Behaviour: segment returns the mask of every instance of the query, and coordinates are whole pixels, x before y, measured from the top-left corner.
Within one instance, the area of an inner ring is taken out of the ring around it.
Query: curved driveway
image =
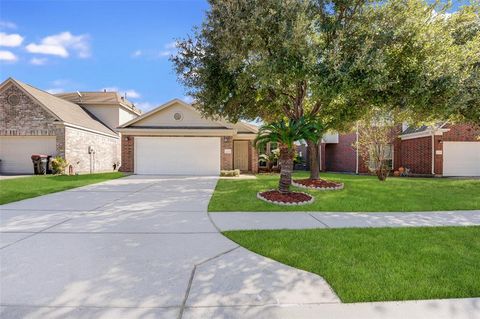
[[[124,178],[0,206],[0,254],[1,258],[0,289],[0,318],[175,318],[238,317],[242,314],[253,318],[273,306],[276,310],[268,312],[268,317],[282,317],[291,310],[339,303],[339,299],[322,278],[278,263],[247,251],[221,235],[206,214],[208,203],[218,178],[199,177],[129,176]]]

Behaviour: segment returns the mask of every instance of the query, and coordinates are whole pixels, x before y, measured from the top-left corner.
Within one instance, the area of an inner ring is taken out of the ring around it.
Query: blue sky
[[[1,0],[0,5],[0,69],[1,81],[10,76],[50,92],[78,91],[97,91],[105,88],[127,92],[127,97],[145,111],[176,97],[188,100],[184,89],[177,81],[169,59],[175,39],[182,38],[191,33],[193,27],[200,24],[208,7],[207,2],[202,0],[152,1],[63,1],[41,0],[35,1],[9,0]]]
[[[172,45],[176,38],[181,38],[191,33],[193,26],[200,24],[208,5],[206,1],[199,0],[181,1],[0,1],[0,31],[7,37],[3,43],[10,45],[0,47],[0,51],[12,53],[0,53],[0,67],[1,81],[10,76],[45,90],[53,92],[68,91],[97,91],[103,88],[117,89],[127,93],[127,97],[144,110],[149,109],[176,97],[185,99],[185,91],[177,81],[171,63],[168,58],[172,51]]]

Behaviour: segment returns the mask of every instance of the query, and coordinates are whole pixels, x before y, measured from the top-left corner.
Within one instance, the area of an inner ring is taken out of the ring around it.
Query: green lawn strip
[[[344,183],[346,189],[334,191],[322,191],[308,190],[292,187],[292,189],[311,193],[315,198],[315,202],[309,205],[295,206],[281,206],[267,203],[256,198],[256,192],[276,188],[279,178],[277,174],[265,175],[261,174],[255,179],[225,179],[219,180],[215,191],[209,205],[209,211],[303,211],[358,211],[362,212],[417,211],[464,210],[480,209],[480,180],[476,179],[417,178],[390,178],[381,183],[375,176],[363,176],[329,173],[323,173],[320,177]],[[308,178],[308,172],[295,172],[294,178]]]
[[[117,172],[113,172],[109,173],[105,173],[78,175],[41,175],[2,180],[0,182],[0,204],[4,204],[51,193],[62,191],[78,187],[113,179],[119,178],[125,176],[123,173]]]
[[[285,264],[320,275],[329,283],[343,302],[360,302],[454,298],[480,297],[480,227],[438,227],[434,228],[397,228],[285,230],[245,231],[231,231],[223,233],[229,238],[250,250]]]

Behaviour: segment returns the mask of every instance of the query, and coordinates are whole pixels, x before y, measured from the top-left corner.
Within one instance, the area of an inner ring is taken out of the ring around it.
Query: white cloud
[[[131,55],[133,57],[138,57],[142,55],[144,53],[140,50],[138,50],[134,51]]]
[[[1,21],[0,22],[0,28],[9,29],[17,29],[17,25],[14,23],[9,21],[5,21],[3,20]]]
[[[137,91],[133,90],[127,90],[123,93],[126,93],[127,97],[127,98],[131,98],[136,99],[141,97],[141,96]]]
[[[186,95],[188,96],[184,96],[182,100],[187,103],[190,104],[194,102],[194,98],[192,96]]]
[[[35,57],[31,59],[30,58],[30,63],[34,65],[42,65],[47,64],[45,63],[49,60],[46,58],[41,58]]]
[[[71,52],[74,52],[79,58],[86,58],[91,55],[90,51],[89,36],[85,34],[76,36],[68,32],[64,32],[43,38],[39,44],[31,43],[26,46],[27,51],[31,53],[36,53],[40,54],[53,55],[65,58],[69,57]]]
[[[9,51],[1,50],[0,53],[0,61],[14,62],[18,60],[18,58],[16,55]]]
[[[125,94],[127,95],[127,99],[136,99],[141,97],[141,94],[136,91],[132,89],[123,90],[113,86],[111,87],[105,87],[101,89],[101,91],[105,90],[108,92],[118,92],[120,95],[124,96]]]
[[[165,45],[164,46],[165,49],[159,52],[158,56],[161,57],[168,57],[174,54],[175,54],[176,50],[176,41],[172,42],[171,42]]]
[[[51,94],[56,94],[65,92],[66,91],[62,88],[50,88],[52,89],[47,89],[46,91]]]
[[[25,38],[18,34],[9,34],[2,32],[0,32],[0,46],[11,47],[17,47],[21,45],[24,39]]]
[[[148,102],[139,102],[135,103],[135,106],[145,112],[150,110],[159,105],[157,104],[156,104]]]
[[[175,41],[168,43],[163,46],[163,49],[159,50],[137,50],[133,52],[132,51],[131,57],[136,58],[140,57],[141,56],[152,59],[156,59],[161,58],[168,57],[175,54],[177,50],[176,47],[177,43],[178,42]]]

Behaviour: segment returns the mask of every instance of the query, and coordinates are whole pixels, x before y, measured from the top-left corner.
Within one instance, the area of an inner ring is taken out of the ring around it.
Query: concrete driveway
[[[276,307],[267,316],[280,318],[293,311],[291,307],[339,304],[339,299],[321,277],[286,266],[247,251],[221,235],[211,222],[207,213],[207,207],[218,178],[202,177],[129,176],[124,178],[0,206],[0,318],[207,318],[242,317],[241,312],[255,319],[260,313],[266,316],[265,307]]]

